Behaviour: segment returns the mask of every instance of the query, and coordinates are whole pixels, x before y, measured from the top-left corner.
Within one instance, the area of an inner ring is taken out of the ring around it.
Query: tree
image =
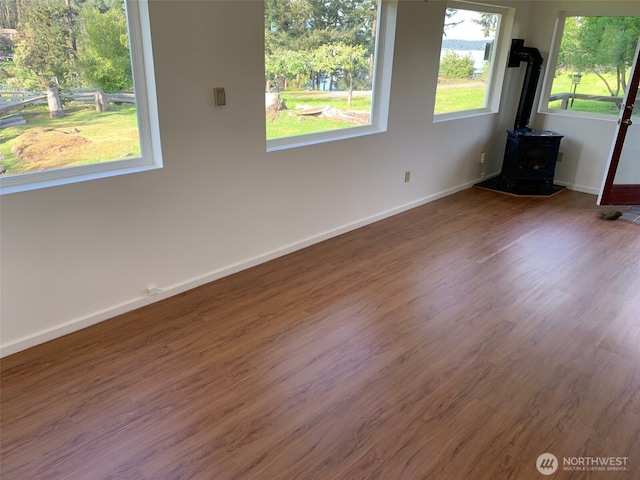
[[[306,74],[312,77],[312,88],[320,88],[322,74],[329,74],[332,89],[340,69],[330,65],[332,58],[321,59],[316,52],[325,45],[345,45],[353,47],[362,46],[366,56],[372,60],[366,64],[373,63],[378,0],[265,0],[265,48],[267,83],[277,78],[278,83],[285,84],[290,80],[295,79],[297,87]],[[352,81],[350,85],[355,85],[358,80],[363,81],[372,74],[359,68],[351,68]],[[282,58],[274,58],[283,55],[283,52],[296,52],[296,56],[291,53]],[[299,67],[305,63],[308,69],[303,72]],[[314,58],[313,66],[310,63],[310,57]]]
[[[458,9],[452,8],[447,8],[445,12],[445,21],[443,34],[447,37],[447,29],[452,28],[462,23],[464,20],[455,21],[451,20],[458,14]]]
[[[283,50],[273,49],[270,53],[265,53],[265,82],[266,84],[265,91],[270,91],[270,87],[274,85],[277,90],[281,90],[281,83],[283,80],[283,76],[284,68],[282,60],[283,56]]]
[[[0,56],[7,56],[13,53],[13,42],[8,38],[4,36],[0,36]]]
[[[473,19],[473,22],[482,27],[484,36],[486,37],[495,36],[497,29],[500,17],[499,15],[490,13],[482,13],[479,19]]]
[[[32,3],[27,11],[23,21],[18,25],[18,37],[15,47],[15,61],[17,66],[31,71],[47,91],[51,118],[62,118],[64,114],[58,91],[58,85],[67,85],[73,83],[76,75],[75,68],[75,53],[73,49],[73,39],[68,24],[68,10],[63,2],[52,0],[40,0]]]
[[[17,29],[19,24],[23,17],[28,7],[29,0],[0,0],[0,26],[3,28]]]
[[[366,55],[366,48],[362,45],[347,45],[341,43],[336,46],[336,60],[339,67],[344,73],[348,81],[348,106],[350,107],[352,103],[353,92],[355,79],[359,73],[368,72],[369,68],[369,64]]]
[[[612,96],[618,96],[627,89],[627,72],[631,66],[640,34],[640,17],[568,17],[565,22],[565,29],[561,45],[558,61],[558,67],[565,69],[571,69],[577,72],[594,73],[603,81]],[[616,84],[612,86],[604,74],[615,74]]]
[[[95,7],[86,6],[81,10],[80,21],[80,34],[78,40],[78,64],[83,77],[88,84],[100,88],[106,92],[130,91],[133,87],[133,83],[127,26],[123,3],[115,3],[112,7],[102,11]]]
[[[340,67],[339,66],[337,56],[337,49],[335,45],[331,44],[322,44],[313,53],[313,70],[321,76],[328,74],[330,78],[329,90],[333,88],[333,79],[337,74]]]
[[[308,73],[311,68],[311,57],[306,51],[295,51],[284,49],[277,49],[272,53],[265,56],[265,72],[267,76],[267,82],[275,84],[278,90],[287,88],[287,78],[295,78],[296,82],[296,88],[300,88],[302,76]]]

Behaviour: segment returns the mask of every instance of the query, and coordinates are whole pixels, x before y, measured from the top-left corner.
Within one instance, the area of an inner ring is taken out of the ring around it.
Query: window
[[[445,15],[434,110],[436,121],[462,117],[472,114],[497,111],[504,69],[496,66],[505,64],[506,47],[502,43],[501,38],[509,38],[513,14],[512,9],[462,2],[448,2]]]
[[[397,0],[352,0],[348,2],[333,0],[318,2],[310,0],[265,0],[265,116],[267,147],[268,151],[386,131],[389,99]]]
[[[559,20],[554,44],[546,74],[541,110],[561,114],[588,116],[618,116],[629,76],[634,56],[640,36],[640,16],[568,16],[562,15]]]
[[[39,2],[28,0],[20,20],[15,22],[15,38],[3,43],[6,53],[0,65],[0,159],[3,173],[0,183],[1,192],[5,194],[158,168],[162,166],[147,0],[127,0],[123,2]],[[7,10],[3,23],[12,21],[11,12]],[[48,9],[43,17],[41,9]],[[38,22],[42,17],[49,21]]]

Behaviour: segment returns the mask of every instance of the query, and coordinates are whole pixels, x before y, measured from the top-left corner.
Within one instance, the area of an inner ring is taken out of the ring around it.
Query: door
[[[624,100],[607,168],[598,200],[598,205],[640,205],[640,99],[638,92],[640,81],[640,42],[639,42],[626,94]]]

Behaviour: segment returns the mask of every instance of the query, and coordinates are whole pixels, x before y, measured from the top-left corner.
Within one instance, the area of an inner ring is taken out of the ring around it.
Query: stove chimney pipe
[[[527,67],[521,95],[514,125],[514,130],[527,129],[529,124],[533,104],[540,75],[543,59],[538,49],[524,46],[524,39],[513,39],[509,56],[508,68],[519,67],[521,61],[527,61]]]

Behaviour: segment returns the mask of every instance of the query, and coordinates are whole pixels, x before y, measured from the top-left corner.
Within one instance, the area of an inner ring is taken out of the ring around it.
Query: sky
[[[458,10],[455,16],[446,20],[447,23],[463,21],[456,26],[448,27],[446,31],[446,38],[451,39],[476,40],[485,40],[482,28],[470,20],[474,17],[478,18],[480,15],[479,13],[466,10]]]

